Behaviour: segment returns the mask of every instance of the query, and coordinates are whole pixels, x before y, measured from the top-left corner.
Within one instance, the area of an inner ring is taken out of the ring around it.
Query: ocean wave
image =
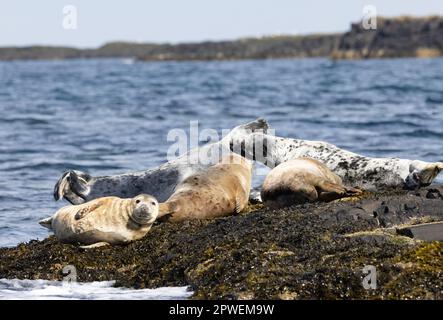
[[[12,165],[5,168],[3,170],[11,171],[32,170],[54,170],[58,171],[77,170],[88,172],[88,171],[96,169],[101,170],[115,170],[122,169],[122,167],[117,165],[96,164],[84,165],[64,162],[58,163],[40,162],[35,164],[20,165],[16,166]]]
[[[388,120],[372,121],[374,120],[366,121],[358,121],[336,120],[332,120],[328,118],[317,118],[314,117],[310,118],[297,119],[297,122],[316,124],[323,125],[338,126],[342,126],[348,128],[352,127],[355,128],[370,128],[400,126],[413,127],[420,128],[420,125],[409,121],[397,120]]]
[[[332,104],[343,105],[353,104],[358,105],[373,105],[373,103],[372,101],[368,99],[364,99],[348,97],[343,97],[341,98],[336,98],[332,100]]]
[[[3,117],[1,118],[0,119],[0,123],[20,123],[31,126],[36,125],[47,125],[51,124],[51,120],[42,119],[40,118],[30,117],[18,118],[20,117],[14,118]]]
[[[420,86],[408,84],[388,84],[384,85],[382,84],[378,84],[372,86],[361,89],[363,91],[377,92],[378,91],[393,91],[399,93],[411,93],[416,92],[431,93],[435,93],[439,95],[440,91]]]
[[[24,199],[20,197],[15,196],[3,195],[0,194],[0,201],[4,202],[9,201],[23,201]],[[1,207],[0,209],[0,213],[2,211]]]
[[[114,287],[115,281],[110,281],[81,283],[57,281],[37,280],[0,279],[0,299],[9,300],[91,300],[116,300],[183,300],[189,298],[193,293],[186,287],[165,287],[154,289],[137,289],[120,288]]]
[[[427,97],[425,101],[426,103],[435,104],[443,104],[443,96],[441,97]]]
[[[443,132],[439,132],[427,129],[416,129],[418,130],[408,131],[404,131],[400,132],[390,133],[389,136],[394,137],[408,137],[429,138],[443,138]]]

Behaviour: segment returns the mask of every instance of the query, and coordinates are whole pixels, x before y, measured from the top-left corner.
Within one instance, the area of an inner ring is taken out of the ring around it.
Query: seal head
[[[136,197],[131,200],[133,209],[132,213],[130,217],[136,223],[140,225],[149,225],[153,223],[156,219],[158,215],[159,210],[159,206],[158,202],[154,197],[150,195],[143,194]]]
[[[429,163],[419,160],[415,160],[410,163],[409,169],[409,174],[405,180],[405,188],[412,190],[417,189],[421,187],[425,187],[430,185],[435,178],[439,175],[439,173],[443,171],[443,163],[439,162],[435,163]]]

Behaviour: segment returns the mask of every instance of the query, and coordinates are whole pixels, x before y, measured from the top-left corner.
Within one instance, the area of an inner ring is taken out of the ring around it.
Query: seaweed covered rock
[[[41,241],[34,241],[11,248],[0,248],[0,278],[39,279],[61,280],[63,267],[70,264],[76,267],[79,281],[116,280],[119,286],[141,288],[180,285],[189,285],[194,292],[194,298],[225,299],[386,299],[411,298],[434,299],[442,298],[443,242],[425,242],[396,233],[398,226],[443,220],[442,198],[426,196],[443,192],[443,186],[433,186],[415,192],[397,191],[373,195],[366,195],[363,199],[322,204],[312,204],[276,210],[272,210],[256,206],[249,212],[235,216],[208,221],[191,221],[179,224],[164,223],[154,226],[144,239],[127,245],[84,250],[72,245],[59,244],[53,236]],[[374,266],[377,274],[377,289],[366,289],[362,284],[366,275],[363,271],[364,266]]]

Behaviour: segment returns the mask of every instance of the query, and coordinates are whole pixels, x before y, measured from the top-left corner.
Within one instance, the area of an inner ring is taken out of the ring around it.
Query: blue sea
[[[198,120],[201,129],[212,128],[220,131],[259,117],[265,118],[280,136],[327,141],[355,152],[374,157],[400,157],[443,162],[443,58],[433,59],[398,59],[355,61],[333,61],[326,59],[260,60],[250,61],[178,62],[135,62],[131,60],[113,59],[55,61],[24,61],[0,62],[0,246],[13,246],[20,242],[46,238],[49,233],[38,225],[37,221],[52,214],[67,202],[54,202],[52,195],[54,184],[65,170],[76,169],[95,175],[115,174],[150,168],[166,161],[166,154],[172,142],[166,141],[169,130],[177,128],[189,131],[190,121]],[[255,178],[254,185],[260,185],[260,178]]]

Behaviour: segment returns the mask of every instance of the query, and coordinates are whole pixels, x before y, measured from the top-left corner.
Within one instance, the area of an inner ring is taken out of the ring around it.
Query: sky
[[[363,8],[367,5],[374,5],[379,16],[411,15],[415,16],[434,15],[443,15],[443,0],[267,0],[136,0],[116,1],[92,0],[43,0],[39,1],[19,0],[0,0],[0,46],[49,45],[63,45],[79,47],[96,47],[111,41],[157,42],[193,42],[207,40],[221,40],[280,34],[304,34],[342,32],[347,30],[351,22],[359,21],[363,15]],[[77,19],[72,20],[75,15],[70,6],[64,14],[63,8],[71,5],[75,7]]]

